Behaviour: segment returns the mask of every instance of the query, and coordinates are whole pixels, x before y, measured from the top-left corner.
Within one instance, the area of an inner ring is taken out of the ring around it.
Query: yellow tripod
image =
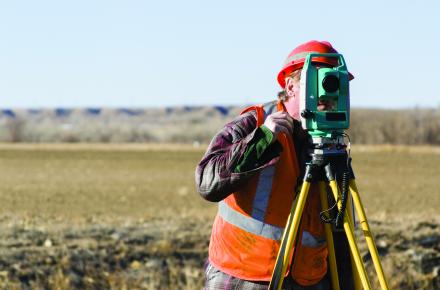
[[[297,240],[301,219],[311,184],[317,182],[319,189],[322,209],[328,209],[327,184],[337,204],[338,212],[333,220],[337,228],[343,228],[347,239],[350,251],[353,285],[341,287],[338,272],[337,258],[332,227],[329,223],[324,224],[328,249],[328,258],[332,290],[349,290],[353,289],[360,290],[372,290],[368,276],[354,236],[353,209],[353,203],[377,274],[381,289],[389,289],[374,241],[356,185],[350,162],[350,158],[343,140],[320,138],[319,142],[314,142],[310,160],[306,165],[305,173],[301,189],[293,205],[285,228],[269,288],[270,290],[281,289],[287,269],[290,263],[294,246]],[[322,212],[321,218],[325,218]]]

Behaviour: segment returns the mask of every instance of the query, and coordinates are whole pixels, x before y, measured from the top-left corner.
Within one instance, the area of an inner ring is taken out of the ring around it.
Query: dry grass
[[[117,146],[107,146],[99,145],[87,147],[83,145],[20,145],[1,147],[0,154],[0,196],[2,202],[2,215],[27,216],[39,216],[56,219],[83,220],[88,218],[129,219],[147,219],[155,217],[184,216],[206,211],[209,207],[194,193],[194,171],[195,165],[202,155],[202,151],[190,149],[177,150],[175,146],[163,146],[163,150],[150,145],[144,147],[127,145]]]
[[[388,146],[372,146],[372,147],[353,148],[353,165],[358,186],[368,215],[381,218],[389,218],[412,215],[422,217],[427,217],[439,214],[438,209],[440,205],[440,190],[438,186],[438,180],[440,156],[438,147],[416,147],[402,146],[398,147]]]
[[[55,261],[52,266],[44,264],[49,274],[42,274],[30,289],[59,289],[102,289],[103,285],[109,289],[168,289],[157,286],[161,283],[186,283],[186,289],[194,289],[200,286],[202,257],[205,257],[209,228],[216,211],[216,205],[202,200],[194,190],[194,169],[204,152],[204,146],[197,148],[191,146],[138,144],[134,145],[45,144],[0,144],[0,199],[2,203],[0,215],[0,232],[4,238],[0,243],[0,251],[4,251],[2,263],[7,263],[6,256],[16,257],[15,252],[36,255],[32,259],[23,254],[28,264],[34,259],[44,261]],[[353,163],[358,185],[368,216],[371,220],[385,222],[410,220],[414,223],[421,221],[439,219],[440,197],[437,179],[440,161],[439,147],[354,146],[352,150]],[[91,268],[82,276],[74,276],[82,286],[72,286],[67,267],[76,260]],[[0,272],[0,285],[8,285],[9,289],[18,289],[22,283],[6,269]],[[106,261],[111,258],[120,265],[117,271],[107,269]],[[56,244],[45,249],[46,238],[50,239]],[[161,263],[166,263],[168,273],[162,273]],[[406,229],[403,223],[401,229],[396,229],[396,236]],[[380,228],[377,222],[372,224],[373,231]],[[154,264],[151,257],[156,257],[159,264]],[[18,241],[19,237],[25,237],[23,242]],[[95,262],[100,268],[92,267]]]
[[[133,143],[0,143],[0,151],[5,150],[44,151],[184,151],[182,152],[191,151],[200,151],[200,148],[205,146],[198,143],[192,145],[183,143]]]
[[[194,188],[194,169],[204,152],[204,147],[196,148],[190,145],[112,144],[0,144],[0,197],[2,201],[2,215],[37,216],[52,217],[56,219],[73,218],[82,219],[86,218],[135,219],[177,216],[201,216],[209,218],[215,213],[215,206],[199,198]],[[358,186],[368,214],[390,216],[404,214],[437,214],[440,206],[440,196],[437,182],[440,160],[439,147],[378,146],[356,146],[352,149],[353,165],[357,179]]]
[[[384,144],[382,145],[356,145],[353,147],[353,151],[356,152],[374,153],[377,152],[381,153],[388,152],[402,153],[407,154],[405,153],[428,154],[440,154],[440,146],[421,145],[417,146],[403,145],[398,145]]]

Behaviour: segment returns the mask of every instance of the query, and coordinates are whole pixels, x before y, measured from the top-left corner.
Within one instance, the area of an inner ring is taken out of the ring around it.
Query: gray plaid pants
[[[222,272],[207,262],[205,269],[205,285],[204,290],[267,290],[269,282],[250,281],[244,280],[234,277]],[[318,284],[311,286],[302,286],[297,284],[290,278],[286,278],[283,284],[283,290],[330,290],[327,279],[321,280]]]

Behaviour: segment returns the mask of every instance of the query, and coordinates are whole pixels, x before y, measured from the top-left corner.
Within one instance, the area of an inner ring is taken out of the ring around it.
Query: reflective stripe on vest
[[[251,217],[246,216],[237,211],[233,209],[223,201],[219,201],[219,215],[227,222],[241,229],[250,233],[270,239],[275,240],[281,240],[284,228],[282,228],[262,222]]]
[[[326,240],[325,237],[321,238],[315,237],[309,232],[304,230],[302,234],[302,239],[301,243],[303,246],[310,247],[320,247],[326,244]]]
[[[255,219],[260,221],[264,221],[268,204],[269,202],[270,194],[272,190],[273,177],[275,172],[275,166],[271,166],[262,170],[260,174],[259,179],[256,190],[251,216]]]
[[[260,221],[264,221],[272,189],[273,178],[275,173],[275,166],[273,165],[262,170],[260,174],[259,179],[257,186],[251,214],[252,217]],[[267,119],[267,116],[277,111],[277,103],[273,102],[268,105],[264,107],[263,114],[264,112],[263,120]],[[258,124],[259,127],[262,124]]]
[[[264,237],[269,239],[276,240],[281,240],[284,229],[279,227],[262,222],[251,217],[246,216],[228,206],[223,200],[219,204],[219,215],[227,222],[241,229],[256,235]],[[307,247],[318,247],[322,246],[326,244],[325,238],[320,238],[314,237],[310,232],[303,230],[301,244]]]

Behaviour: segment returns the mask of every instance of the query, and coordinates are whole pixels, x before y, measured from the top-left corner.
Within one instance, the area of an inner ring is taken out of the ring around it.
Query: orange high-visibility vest
[[[274,165],[260,169],[241,190],[233,193],[218,203],[219,209],[213,225],[209,249],[209,261],[220,270],[228,274],[241,279],[257,281],[270,281],[272,273],[278,253],[283,232],[293,202],[296,195],[295,188],[300,173],[294,146],[291,137],[281,133],[277,140],[284,146],[279,161]],[[296,282],[304,286],[316,284],[324,277],[327,271],[327,250],[324,227],[319,217],[321,209],[319,195],[316,187],[312,184],[302,218],[298,246],[294,250],[294,263],[291,273]],[[266,116],[278,110],[285,110],[282,102],[251,107],[243,111],[257,110],[257,126],[262,125]]]

